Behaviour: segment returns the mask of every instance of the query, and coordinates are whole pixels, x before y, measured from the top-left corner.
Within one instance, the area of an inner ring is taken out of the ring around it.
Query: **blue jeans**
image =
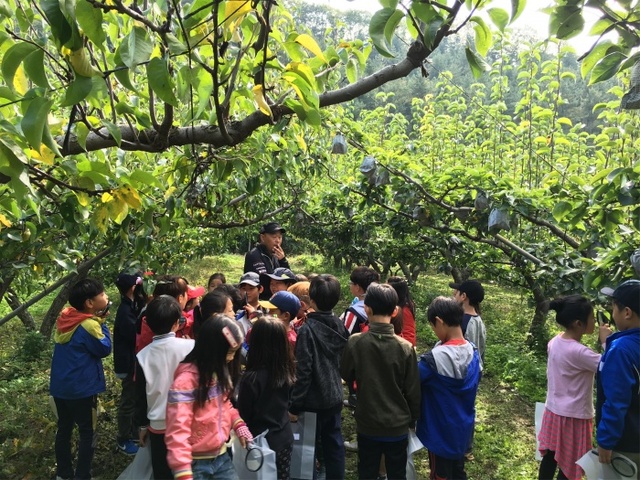
[[[227,451],[217,457],[212,459],[193,460],[192,464],[193,480],[238,480],[233,463]]]
[[[82,480],[91,478],[91,465],[96,443],[94,417],[97,407],[97,395],[73,400],[54,398],[58,415],[58,428],[55,440],[55,451],[57,466],[56,475],[63,478],[74,478]],[[79,435],[78,457],[76,469],[74,475],[71,445],[72,434],[74,425],[78,425]]]

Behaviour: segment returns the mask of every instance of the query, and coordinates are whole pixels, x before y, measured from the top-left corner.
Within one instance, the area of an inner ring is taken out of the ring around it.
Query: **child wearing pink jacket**
[[[226,442],[233,427],[243,446],[252,439],[251,433],[229,399],[240,370],[239,350],[243,340],[243,334],[237,323],[223,315],[216,315],[203,323],[193,350],[177,368],[168,398],[165,439],[168,454],[167,460],[175,479],[185,480],[198,479],[232,480],[237,478],[231,459],[226,449]]]

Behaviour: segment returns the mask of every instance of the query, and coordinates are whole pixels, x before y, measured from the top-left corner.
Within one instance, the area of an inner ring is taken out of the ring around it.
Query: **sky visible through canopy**
[[[540,40],[548,38],[548,31],[549,17],[540,11],[545,7],[549,6],[552,2],[544,2],[537,0],[529,0],[523,13],[510,28],[517,30],[530,31],[532,28],[536,33]],[[373,13],[382,8],[380,4],[377,0],[304,0],[309,3],[323,4],[339,10],[360,10]],[[584,33],[573,38],[568,41],[576,50],[578,56],[587,51],[592,45],[596,37],[588,37]],[[585,19],[586,25],[584,31],[588,32],[597,19],[597,15],[592,9],[585,9]],[[507,12],[511,12],[511,4],[510,0],[500,0],[502,1],[492,3],[492,6],[504,8]]]

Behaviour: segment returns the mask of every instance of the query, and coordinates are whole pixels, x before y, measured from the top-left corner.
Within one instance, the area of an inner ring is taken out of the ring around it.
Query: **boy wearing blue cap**
[[[259,305],[268,310],[268,314],[272,315],[282,321],[287,330],[287,336],[294,352],[297,336],[296,331],[292,328],[291,323],[296,317],[301,307],[300,301],[293,293],[286,291],[278,291],[271,297],[269,301],[261,301]]]
[[[640,466],[640,280],[629,280],[619,285],[615,290],[607,287],[601,291],[612,299],[613,307],[612,316],[618,331],[607,338],[605,350],[598,365],[596,415],[598,452],[601,463],[611,463],[614,452],[622,454]]]

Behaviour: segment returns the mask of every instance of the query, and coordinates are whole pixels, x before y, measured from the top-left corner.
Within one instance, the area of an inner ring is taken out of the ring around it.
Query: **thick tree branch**
[[[132,151],[161,152],[171,147],[193,144],[208,144],[217,148],[239,144],[259,128],[270,123],[270,118],[259,110],[236,122],[230,122],[227,126],[228,139],[217,126],[207,125],[172,128],[169,132],[166,142],[160,141],[159,133],[153,129],[139,130],[126,125],[119,125],[122,137],[121,149]],[[396,64],[385,67],[369,76],[345,87],[322,94],[319,98],[320,107],[326,107],[350,101],[394,80],[405,77],[412,71],[420,66],[437,45],[428,50],[422,43],[415,42],[409,49],[406,58]],[[86,151],[96,151],[118,146],[115,139],[110,135],[106,128],[102,128],[95,132],[90,132],[86,138]],[[71,134],[66,149],[62,144],[62,138],[57,139],[64,156],[82,153],[85,151],[78,141],[77,137]],[[295,114],[292,109],[282,106],[273,106],[272,109],[276,118]]]

